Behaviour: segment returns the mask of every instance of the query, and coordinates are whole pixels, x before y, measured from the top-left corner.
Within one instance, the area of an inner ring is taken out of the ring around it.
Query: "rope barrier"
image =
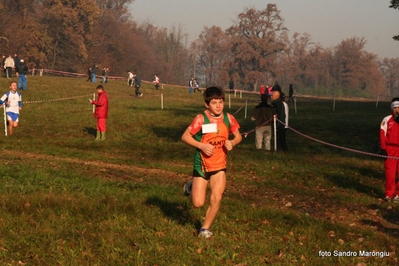
[[[36,103],[51,102],[56,101],[60,101],[73,99],[87,97],[92,96],[92,94],[88,94],[88,95],[77,96],[69,97],[54,99],[45,100],[29,101],[24,101],[23,104]]]
[[[319,143],[329,146],[347,151],[354,153],[382,158],[387,159],[392,159],[399,160],[399,157],[395,157],[378,154],[367,152],[357,150],[350,148],[344,147],[330,143],[311,137],[300,132],[296,130],[289,126],[287,126],[287,128],[296,133],[304,137]],[[276,119],[278,122],[286,126],[283,122],[277,119]]]

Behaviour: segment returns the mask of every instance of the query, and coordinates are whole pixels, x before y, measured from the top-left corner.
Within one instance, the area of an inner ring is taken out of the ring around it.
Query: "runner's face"
[[[17,84],[13,82],[12,84],[11,82],[10,88],[13,92],[17,91]]]
[[[207,109],[208,107],[209,112],[216,116],[220,115],[223,111],[224,107],[224,100],[222,99],[212,99],[209,104],[210,105],[206,105]]]
[[[395,107],[392,109],[393,115],[399,115],[399,107]]]

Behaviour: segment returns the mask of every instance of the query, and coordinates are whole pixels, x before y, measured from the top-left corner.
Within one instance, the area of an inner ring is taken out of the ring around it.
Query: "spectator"
[[[159,78],[155,73],[154,78],[153,84],[155,85],[155,89],[158,90],[159,89],[160,79]]]
[[[283,123],[285,122],[285,113],[284,106],[280,97],[280,92],[276,90],[277,91],[272,91],[271,102],[272,105],[276,110],[277,119],[279,120],[276,124],[276,131],[277,131],[276,135],[277,145],[277,150],[282,150],[284,145],[283,144],[283,134],[285,127]]]
[[[199,88],[199,83],[198,83],[196,78],[194,78],[193,87],[194,85],[194,94],[196,90],[202,93],[200,89]]]
[[[108,96],[105,90],[104,89],[103,85],[98,85],[96,88],[98,96],[97,100],[93,100],[89,99],[90,103],[94,105],[95,105],[95,111],[94,116],[97,120],[96,126],[97,132],[95,141],[101,140],[105,140],[106,130],[106,121],[108,114]]]
[[[272,88],[272,91],[276,91],[280,92],[280,95],[282,91],[280,86],[276,80],[275,83]]]
[[[194,78],[191,78],[189,81],[189,87],[188,94],[191,94],[193,91],[194,85],[195,87],[194,82]]]
[[[94,84],[97,80],[97,72],[98,70],[97,65],[93,65],[91,72],[92,72],[92,81]]]
[[[284,151],[286,151],[288,150],[286,142],[286,132],[288,128],[289,118],[289,107],[285,100],[285,94],[283,93],[281,93],[281,96],[282,102],[284,106],[285,116],[285,122],[284,120],[285,125],[282,136],[282,147]]]
[[[234,92],[234,83],[233,79],[230,79],[229,84],[229,91],[230,93]]]
[[[133,73],[130,71],[126,72],[128,73],[127,85],[131,87],[133,87],[134,79]]]
[[[261,94],[261,103],[254,108],[253,114],[251,118],[252,121],[256,121],[255,142],[255,146],[257,150],[261,150],[264,143],[265,150],[269,151],[271,150],[271,146],[272,126],[271,128],[273,118],[276,113],[276,109],[267,103],[268,96],[265,94]]]
[[[11,55],[9,55],[5,60],[6,75],[8,79],[11,79],[12,77],[12,70],[15,66],[15,62]]]
[[[395,159],[399,157],[399,97],[396,97],[391,100],[391,114],[383,118],[380,127],[380,147],[384,156],[390,156],[384,160],[386,161],[384,162],[386,182],[385,187],[385,201],[390,201],[399,202],[399,182],[395,180],[398,173],[399,165],[399,160]]]
[[[28,68],[25,64],[24,60],[22,59],[21,58],[19,65],[16,66],[16,71],[18,74],[18,89],[20,90],[24,90],[24,92],[27,88],[27,78]]]
[[[140,92],[141,81],[139,77],[136,73],[133,73],[134,80],[135,92],[136,97],[142,97],[143,95],[144,94]]]
[[[289,86],[289,98],[288,102],[291,103],[289,102],[293,101],[293,90],[294,92],[293,86],[291,83]]]

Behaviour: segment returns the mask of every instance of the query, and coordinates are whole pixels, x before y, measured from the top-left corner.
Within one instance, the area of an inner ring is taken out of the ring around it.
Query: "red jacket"
[[[395,122],[393,117],[394,116],[390,115],[385,117],[381,123],[380,130],[380,143],[381,149],[387,149],[387,147],[393,147],[398,150],[399,144],[399,123]]]
[[[266,91],[264,90],[266,90],[264,85],[263,84],[260,88],[260,93],[261,95],[265,94]]]
[[[103,90],[102,92],[98,93],[98,100],[93,100],[92,103],[93,104],[95,105],[95,109],[94,116],[96,118],[101,118],[106,119],[108,115],[108,97],[107,93]]]

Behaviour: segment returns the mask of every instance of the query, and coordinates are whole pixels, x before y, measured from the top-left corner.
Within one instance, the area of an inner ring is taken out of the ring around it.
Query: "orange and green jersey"
[[[190,126],[190,132],[197,141],[204,143],[208,143],[214,146],[215,149],[213,155],[208,156],[199,149],[196,150],[194,161],[194,170],[204,176],[204,172],[211,172],[226,169],[227,161],[227,151],[224,145],[229,136],[230,132],[234,132],[240,128],[239,124],[231,114],[224,112],[221,117],[216,118],[211,116],[207,110],[202,114],[196,116]],[[212,123],[216,124],[217,132],[209,133],[202,133],[202,125]]]

